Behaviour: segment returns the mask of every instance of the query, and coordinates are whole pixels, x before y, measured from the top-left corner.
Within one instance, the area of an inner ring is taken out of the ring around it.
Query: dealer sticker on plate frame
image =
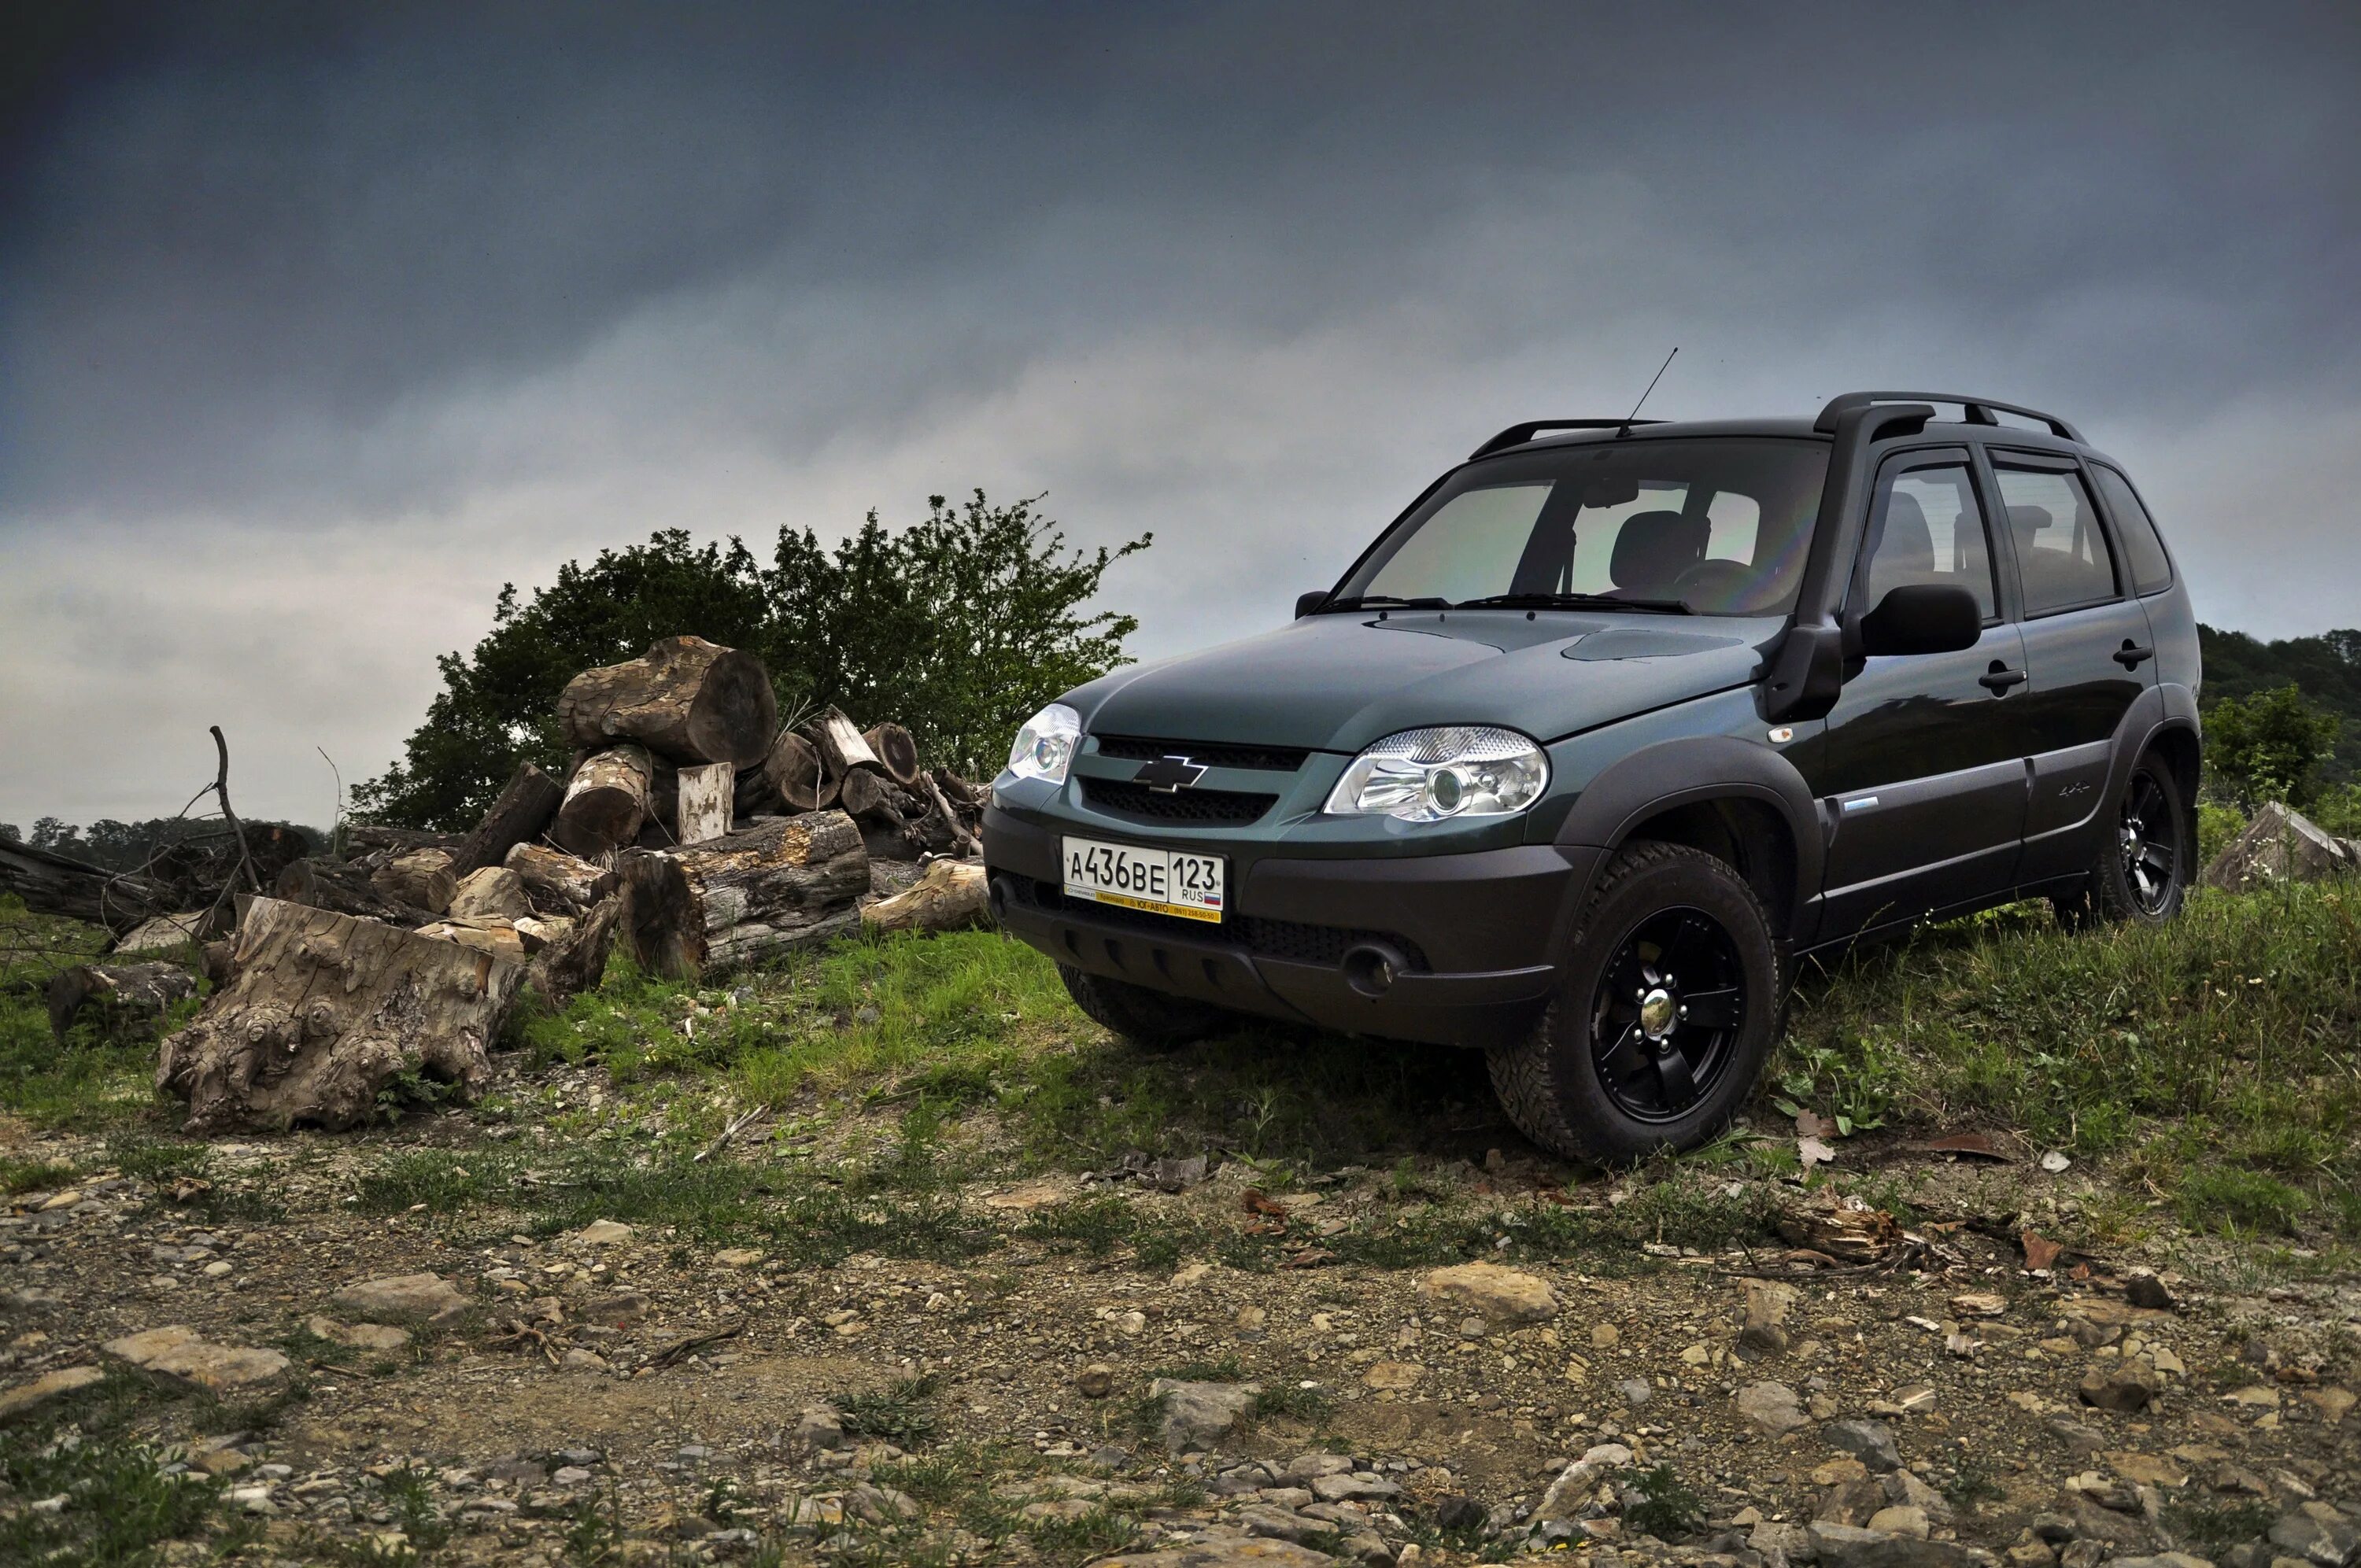
[[[1225,905],[1225,861],[1219,856],[1066,837],[1062,840],[1062,888],[1066,896],[1205,922],[1222,922]]]

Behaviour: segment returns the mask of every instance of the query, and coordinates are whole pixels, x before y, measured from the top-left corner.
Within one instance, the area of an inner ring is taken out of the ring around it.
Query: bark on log
[[[587,758],[572,777],[550,836],[560,847],[580,857],[592,858],[633,841],[653,808],[653,762],[648,751],[638,745],[613,746]]]
[[[790,730],[780,733],[763,763],[763,775],[785,805],[796,812],[820,809],[825,784],[824,768],[817,750],[803,737]]]
[[[350,864],[309,857],[284,867],[272,884],[272,895],[281,901],[414,927],[434,919],[434,913],[386,894],[369,875]]]
[[[164,961],[137,964],[77,966],[60,972],[49,984],[46,1000],[54,1037],[62,1047],[69,1029],[86,1007],[101,1010],[104,1031],[118,1037],[161,1018],[170,1005],[196,995],[195,977],[180,965]]]
[[[32,913],[65,916],[104,927],[118,936],[157,916],[178,913],[185,906],[183,897],[170,887],[137,876],[117,873],[15,840],[0,840],[0,894],[16,894]]]
[[[665,852],[629,851],[618,862],[624,887],[620,932],[635,959],[648,971],[677,979],[738,967],[781,952],[825,940],[858,927],[857,899],[869,886],[869,861],[856,825],[840,812],[818,812],[763,823],[705,844]]]
[[[878,818],[900,827],[903,819],[891,802],[890,783],[882,772],[861,769],[846,774],[841,781],[840,802],[841,809],[857,819]]]
[[[500,865],[511,847],[537,839],[549,827],[565,797],[565,790],[533,762],[522,763],[481,821],[454,853],[452,874],[462,879],[477,870]]]
[[[509,851],[504,865],[517,873],[535,908],[550,914],[571,916],[585,912],[614,892],[619,879],[612,869],[555,850],[534,844],[520,844]]]
[[[400,928],[267,898],[250,902],[239,933],[230,983],[212,996],[192,1024],[164,1041],[157,1084],[188,1101],[191,1131],[313,1124],[334,1129],[359,1125],[374,1114],[379,1091],[399,1073],[421,1073],[452,1083],[462,1099],[472,1097],[489,1074],[486,1050],[524,972],[522,966]]]
[[[761,760],[777,726],[775,700],[763,663],[752,654],[685,636],[660,640],[641,659],[583,673],[567,685],[558,702],[558,718],[568,740],[577,747],[596,748],[621,740],[636,740],[678,762],[750,763]]]
[[[448,908],[457,883],[451,870],[451,851],[429,849],[402,854],[372,873],[370,880],[377,891],[387,898],[427,911],[431,915],[440,915]]]
[[[729,762],[720,762],[680,768],[677,774],[675,833],[682,845],[694,845],[723,837],[730,831],[735,807],[735,767]]]
[[[910,930],[940,931],[990,924],[986,876],[983,865],[942,859],[929,864],[917,882],[902,893],[867,905],[861,916],[864,929],[880,933]]]
[[[460,880],[446,914],[453,919],[495,918],[511,921],[533,915],[529,895],[519,874],[502,865],[479,869]]]
[[[915,786],[922,772],[918,751],[914,737],[905,727],[889,721],[873,727],[863,733],[863,740],[888,776],[906,788]]]
[[[733,827],[744,819],[758,814],[785,815],[788,810],[784,800],[771,784],[760,764],[736,769],[733,784]]]
[[[111,957],[168,951],[203,942],[227,927],[230,911],[218,903],[208,907],[159,917],[144,922],[112,943],[106,950]]]
[[[456,850],[462,841],[461,836],[446,833],[366,824],[346,825],[344,831],[346,841],[350,849],[363,852],[390,850],[398,855],[423,849],[441,849]]]
[[[858,768],[884,773],[884,765],[857,728],[840,710],[832,707],[824,710],[806,727],[804,732],[818,752],[829,777],[840,781]]]
[[[620,896],[609,895],[574,922],[570,933],[544,948],[529,963],[527,980],[548,1004],[558,1007],[575,994],[598,987],[603,976],[614,939],[622,902]]]

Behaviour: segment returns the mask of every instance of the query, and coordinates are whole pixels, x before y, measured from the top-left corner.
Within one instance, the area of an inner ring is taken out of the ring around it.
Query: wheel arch
[[[1670,740],[1641,748],[1605,768],[1579,795],[1555,837],[1559,844],[1589,846],[1610,852],[1638,839],[1686,844],[1734,865],[1778,922],[1777,937],[1795,940],[1819,881],[1824,848],[1810,789],[1792,762],[1767,748],[1723,735]],[[1574,890],[1568,920],[1590,890],[1586,884]]]

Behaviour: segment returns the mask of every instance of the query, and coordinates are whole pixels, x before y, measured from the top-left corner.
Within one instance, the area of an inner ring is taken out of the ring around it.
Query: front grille
[[[1118,817],[1143,822],[1245,826],[1259,820],[1278,801],[1276,794],[1243,793],[1191,788],[1164,793],[1133,782],[1085,777],[1082,780],[1082,798],[1093,808]]]
[[[1038,879],[1010,877],[1016,902],[1049,913],[1065,915],[1099,925],[1163,935],[1181,941],[1234,943],[1257,955],[1288,962],[1334,967],[1352,948],[1370,941],[1389,944],[1401,953],[1412,970],[1425,970],[1428,962],[1418,945],[1399,934],[1249,916],[1235,916],[1221,925],[1197,922],[1115,905],[1067,899],[1058,883]]]
[[[1159,740],[1119,736],[1098,736],[1097,754],[1118,760],[1153,761],[1167,756],[1184,756],[1204,767],[1293,773],[1301,768],[1309,755],[1308,750]]]

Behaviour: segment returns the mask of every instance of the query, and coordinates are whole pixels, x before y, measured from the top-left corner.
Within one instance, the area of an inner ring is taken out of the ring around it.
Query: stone
[[[324,1314],[314,1314],[306,1319],[305,1329],[315,1337],[352,1348],[381,1353],[399,1352],[410,1343],[412,1335],[404,1330],[377,1323],[346,1324]]]
[[[2361,1561],[2361,1530],[2354,1519],[2323,1503],[2310,1503],[2276,1519],[2268,1534],[2270,1543],[2288,1554],[2323,1568],[2348,1568]]]
[[[1283,1475],[1289,1480],[1308,1481],[1318,1476],[1350,1473],[1354,1467],[1351,1460],[1345,1456],[1327,1452],[1311,1452],[1295,1456],[1286,1466]]]
[[[725,1266],[739,1268],[756,1266],[763,1261],[764,1255],[760,1250],[750,1248],[726,1248],[715,1254],[715,1262]]]
[[[1739,1413],[1772,1437],[1781,1437],[1810,1425],[1810,1419],[1802,1409],[1795,1390],[1781,1383],[1764,1381],[1749,1384],[1741,1388],[1733,1398]]]
[[[1740,1337],[1741,1347],[1764,1355],[1780,1354],[1788,1349],[1793,1339],[1784,1323],[1800,1295],[1795,1287],[1780,1281],[1749,1278],[1743,1281],[1744,1291]]]
[[[1400,1496],[1401,1488],[1397,1485],[1372,1473],[1356,1473],[1323,1475],[1312,1478],[1310,1488],[1320,1501],[1330,1503],[1348,1501],[1378,1501]]]
[[[50,1399],[87,1387],[103,1381],[104,1374],[99,1366],[86,1365],[54,1370],[31,1381],[0,1392],[0,1422],[4,1422]]]
[[[1590,1332],[1591,1343],[1595,1349],[1610,1349],[1620,1345],[1620,1334],[1618,1326],[1610,1322],[1600,1321],[1593,1324]]]
[[[331,1296],[329,1304],[348,1314],[375,1321],[420,1322],[440,1325],[456,1321],[467,1311],[467,1300],[449,1281],[432,1272],[377,1277],[346,1286]]]
[[[2164,1282],[2152,1273],[2134,1274],[2126,1280],[2125,1293],[2126,1301],[2134,1306],[2148,1310],[2171,1310],[2178,1309],[2178,1301]]]
[[[1930,1535],[1930,1521],[1923,1509],[1909,1505],[1891,1505],[1872,1514],[1865,1528],[1881,1533],[1910,1536],[1922,1541]]]
[[[1519,1325],[1543,1323],[1554,1320],[1562,1309],[1551,1286],[1537,1277],[1488,1263],[1478,1262],[1434,1270],[1421,1279],[1416,1289],[1421,1301],[1437,1310],[1447,1309],[1475,1313],[1494,1323]]]
[[[592,1223],[571,1234],[566,1239],[577,1246],[609,1246],[622,1245],[631,1241],[636,1233],[632,1226],[614,1221],[602,1219]]]
[[[1653,1398],[1653,1387],[1646,1377],[1634,1377],[1620,1381],[1616,1386],[1617,1391],[1631,1408],[1637,1409],[1645,1405]]]
[[[583,1321],[593,1324],[614,1327],[626,1326],[645,1317],[650,1305],[648,1298],[639,1291],[625,1290],[600,1297],[581,1308],[578,1312]]]
[[[2333,1385],[2303,1391],[2300,1397],[2317,1410],[2323,1423],[2332,1426],[2339,1425],[2355,1406],[2356,1398],[2350,1390]]]
[[[2186,1471],[2169,1460],[2142,1453],[2127,1451],[2102,1451],[2095,1456],[2118,1476],[2133,1484],[2166,1487],[2180,1487],[2189,1482]]]
[[[1424,1368],[1417,1364],[1388,1360],[1380,1360],[1370,1365],[1364,1372],[1361,1380],[1368,1387],[1380,1390],[1403,1390],[1414,1387],[1424,1375]]]
[[[1900,1469],[1902,1462],[1893,1430],[1882,1422],[1856,1420],[1831,1422],[1821,1434],[1829,1444],[1855,1456],[1873,1473]]]
[[[1261,1386],[1255,1384],[1237,1385],[1158,1378],[1150,1382],[1149,1397],[1162,1399],[1163,1407],[1159,1424],[1159,1436],[1168,1452],[1175,1453],[1207,1448],[1230,1433],[1251,1408]]]
[[[2160,1380],[2152,1365],[2140,1358],[2135,1357],[2091,1367],[2078,1384],[2078,1395],[2085,1405],[2114,1413],[2136,1413],[2146,1409],[2160,1387]]]
[[[570,1371],[604,1372],[612,1371],[611,1364],[594,1352],[576,1346],[566,1351],[561,1362],[561,1369]]]
[[[1963,1293],[1952,1297],[1949,1303],[1954,1312],[1964,1318],[1997,1318],[2005,1314],[2007,1304],[2005,1297],[1993,1293]]]
[[[840,1413],[832,1406],[821,1403],[804,1406],[794,1433],[795,1442],[808,1450],[833,1449],[842,1446],[845,1435]]]
[[[145,1371],[216,1394],[259,1388],[281,1379],[291,1366],[288,1357],[277,1351],[229,1346],[206,1341],[184,1325],[170,1325],[107,1342],[101,1350]]]
[[[1823,1568],[1971,1568],[1980,1559],[1971,1550],[1959,1544],[1829,1523],[1816,1522],[1809,1527],[1809,1542]]]
[[[1337,1559],[1325,1552],[1279,1539],[1246,1536],[1235,1538],[1216,1538],[1187,1544],[1093,1560],[1093,1568],[1334,1568]]]
[[[1115,1369],[1105,1363],[1093,1363],[1082,1369],[1077,1378],[1077,1389],[1086,1397],[1093,1398],[1104,1398],[1112,1391],[1115,1376]]]
[[[1575,1519],[1590,1501],[1601,1481],[1614,1470],[1629,1465],[1634,1457],[1631,1449],[1620,1443],[1598,1444],[1565,1467],[1553,1481],[1533,1510],[1532,1519],[1539,1523]]]

